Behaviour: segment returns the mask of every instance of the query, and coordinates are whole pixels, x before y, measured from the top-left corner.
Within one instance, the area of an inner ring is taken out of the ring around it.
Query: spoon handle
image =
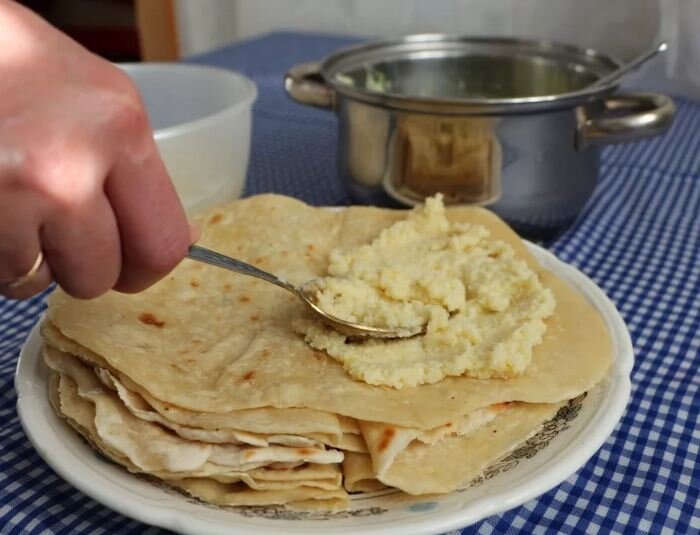
[[[290,291],[297,293],[295,288],[289,283],[273,275],[254,266],[237,259],[232,258],[222,254],[200,246],[191,245],[187,254],[187,258],[232,271],[237,273],[254,277],[264,280]]]
[[[347,321],[331,315],[323,310],[302,291],[296,288],[290,283],[252,265],[200,246],[193,245],[188,249],[187,258],[241,274],[259,278],[291,292],[319,316],[324,321],[344,333],[353,336],[370,336],[395,338],[401,336],[412,336],[423,331],[411,332],[407,334],[399,333],[390,329],[368,326]]]
[[[593,85],[600,87],[614,83],[624,75],[636,69],[659,53],[666,51],[668,47],[666,42],[664,41],[658,43],[651,49],[641,54],[626,64],[625,64],[607,75],[597,80]]]

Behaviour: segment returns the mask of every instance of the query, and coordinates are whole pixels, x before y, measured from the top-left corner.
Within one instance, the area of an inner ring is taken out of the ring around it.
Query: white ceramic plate
[[[40,356],[42,344],[37,325],[30,335],[21,353],[15,379],[18,396],[18,412],[26,433],[40,455],[67,481],[86,494],[110,508],[138,520],[186,534],[212,534],[307,533],[316,529],[328,534],[372,533],[379,534],[439,533],[469,525],[483,518],[515,507],[559,484],[583,465],[601,446],[623,414],[629,397],[633,352],[630,337],[622,319],[612,303],[592,281],[576,269],[563,263],[542,248],[528,244],[542,265],[556,273],[590,301],[602,314],[611,332],[614,346],[614,360],[609,377],[586,394],[572,400],[536,435],[519,448],[496,463],[462,490],[445,496],[425,498],[406,496],[394,490],[352,496],[350,511],[335,513],[315,513],[288,511],[281,507],[268,506],[220,508],[201,503],[128,472],[104,459],[82,441],[72,429],[54,414],[47,397],[47,370]]]

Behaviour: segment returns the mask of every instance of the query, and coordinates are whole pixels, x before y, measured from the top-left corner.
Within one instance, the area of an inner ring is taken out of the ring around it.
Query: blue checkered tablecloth
[[[574,226],[549,246],[562,259],[577,266],[599,284],[616,304],[628,324],[635,346],[632,397],[627,413],[600,451],[579,471],[560,486],[514,510],[487,519],[462,531],[469,534],[558,533],[700,533],[700,426],[698,420],[700,408],[700,102],[678,99],[678,117],[668,135],[644,142],[607,148],[603,154],[600,186]],[[238,69],[254,79],[261,95],[255,108],[252,151],[246,193],[279,192],[298,197],[314,204],[345,204],[350,202],[335,175],[335,120],[330,113],[294,105],[283,93],[280,75],[292,64],[320,57],[350,39],[294,34],[274,34],[192,59],[196,62]],[[20,346],[44,307],[42,296],[25,302],[0,301],[0,534],[40,533],[83,534],[103,533],[158,534],[165,532],[137,523],[103,507],[63,482],[35,453],[21,429],[15,409],[13,373]]]

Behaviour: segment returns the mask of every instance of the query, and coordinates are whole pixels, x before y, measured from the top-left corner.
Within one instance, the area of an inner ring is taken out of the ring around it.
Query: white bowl
[[[245,76],[228,70],[205,66],[159,63],[119,65],[132,79],[142,95],[159,150],[183,204],[189,212],[195,212],[216,204],[237,198],[241,195],[245,181],[250,148],[251,128],[251,110],[258,93],[255,84]]]

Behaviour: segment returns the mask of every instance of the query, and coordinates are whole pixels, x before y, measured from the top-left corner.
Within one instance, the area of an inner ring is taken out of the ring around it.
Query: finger
[[[121,238],[122,254],[122,270],[116,289],[125,292],[138,292],[151,285],[171,271],[184,257],[190,244],[190,228],[183,209],[149,131],[140,148],[140,155],[137,159],[131,151],[122,153],[107,180],[106,191],[117,218]]]
[[[0,294],[11,299],[25,299],[40,293],[48,288],[52,281],[52,275],[49,267],[44,259],[33,272],[26,271],[24,274],[31,273],[15,284],[5,285],[0,285]]]
[[[121,252],[119,234],[115,216],[106,197],[100,192],[85,203],[66,212],[57,213],[44,224],[41,230],[41,241],[44,254],[56,281],[67,293],[77,298],[94,298],[111,289],[117,282],[121,268]]]
[[[43,256],[39,239],[40,215],[40,204],[35,202],[31,196],[24,193],[11,191],[0,198],[0,295],[13,299],[24,299],[39,293],[47,288],[52,280],[50,270]]]
[[[0,206],[0,285],[13,282],[29,272],[34,264],[40,252],[39,235],[39,221],[33,214],[15,209],[16,204],[2,202]]]

